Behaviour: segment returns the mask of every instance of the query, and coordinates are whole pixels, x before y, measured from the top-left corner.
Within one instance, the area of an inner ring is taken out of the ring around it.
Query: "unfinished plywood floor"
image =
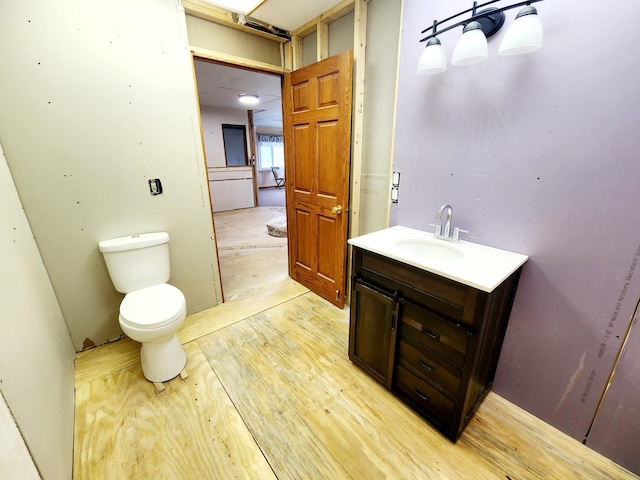
[[[267,223],[274,218],[285,214],[285,207],[257,207],[252,208],[215,213],[214,218],[224,297],[226,301],[242,295],[250,294],[254,289],[278,279],[285,278],[288,274],[287,237],[271,237],[267,232]]]
[[[256,290],[252,296],[239,298],[187,318],[179,336],[187,351],[189,379],[167,381],[165,392],[157,394],[152,384],[143,379],[137,356],[138,345],[126,339],[79,354],[77,362],[74,473],[76,479],[325,479],[626,479],[639,478],[496,395],[490,393],[457,443],[451,443],[350,362],[347,356],[348,311],[334,307],[288,278]]]

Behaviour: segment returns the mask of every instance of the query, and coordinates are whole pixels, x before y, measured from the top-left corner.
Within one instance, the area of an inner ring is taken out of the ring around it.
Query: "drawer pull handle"
[[[435,340],[439,340],[439,334],[434,333],[427,329],[423,326],[421,330],[422,332],[423,333],[429,337]]]
[[[415,388],[414,391],[419,398],[425,402],[429,402],[430,398],[429,396],[422,392],[419,388]]]
[[[430,365],[423,360],[421,359],[419,359],[419,364],[425,369],[430,372],[433,372],[434,368],[432,365]]]

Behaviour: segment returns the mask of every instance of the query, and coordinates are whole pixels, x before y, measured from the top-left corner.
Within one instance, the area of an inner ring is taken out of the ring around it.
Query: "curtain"
[[[282,135],[278,135],[262,134],[258,133],[257,136],[258,142],[263,143],[283,143],[283,137]]]

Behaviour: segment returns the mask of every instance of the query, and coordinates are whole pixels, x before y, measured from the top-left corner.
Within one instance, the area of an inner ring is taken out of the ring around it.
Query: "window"
[[[284,169],[284,147],[282,135],[257,134],[259,157],[259,164],[260,170],[268,170],[272,167],[279,167]]]
[[[224,148],[225,150],[226,166],[244,166],[248,165],[247,145],[246,136],[246,129],[244,125],[240,125],[222,124]]]

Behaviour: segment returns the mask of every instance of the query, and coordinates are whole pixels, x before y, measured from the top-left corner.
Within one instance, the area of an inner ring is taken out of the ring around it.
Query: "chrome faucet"
[[[459,242],[459,233],[469,233],[469,231],[461,229],[457,227],[453,228],[453,232],[451,229],[451,225],[453,210],[450,204],[444,204],[439,210],[436,216],[436,220],[441,220],[443,214],[446,209],[447,213],[447,217],[443,233],[441,224],[429,224],[436,227],[435,235],[434,236],[439,239],[455,242]]]
[[[450,234],[452,215],[453,211],[451,205],[445,203],[439,210],[436,217],[437,220],[440,220],[445,209],[447,210],[447,218],[443,233],[442,238],[446,239],[450,239]]]

